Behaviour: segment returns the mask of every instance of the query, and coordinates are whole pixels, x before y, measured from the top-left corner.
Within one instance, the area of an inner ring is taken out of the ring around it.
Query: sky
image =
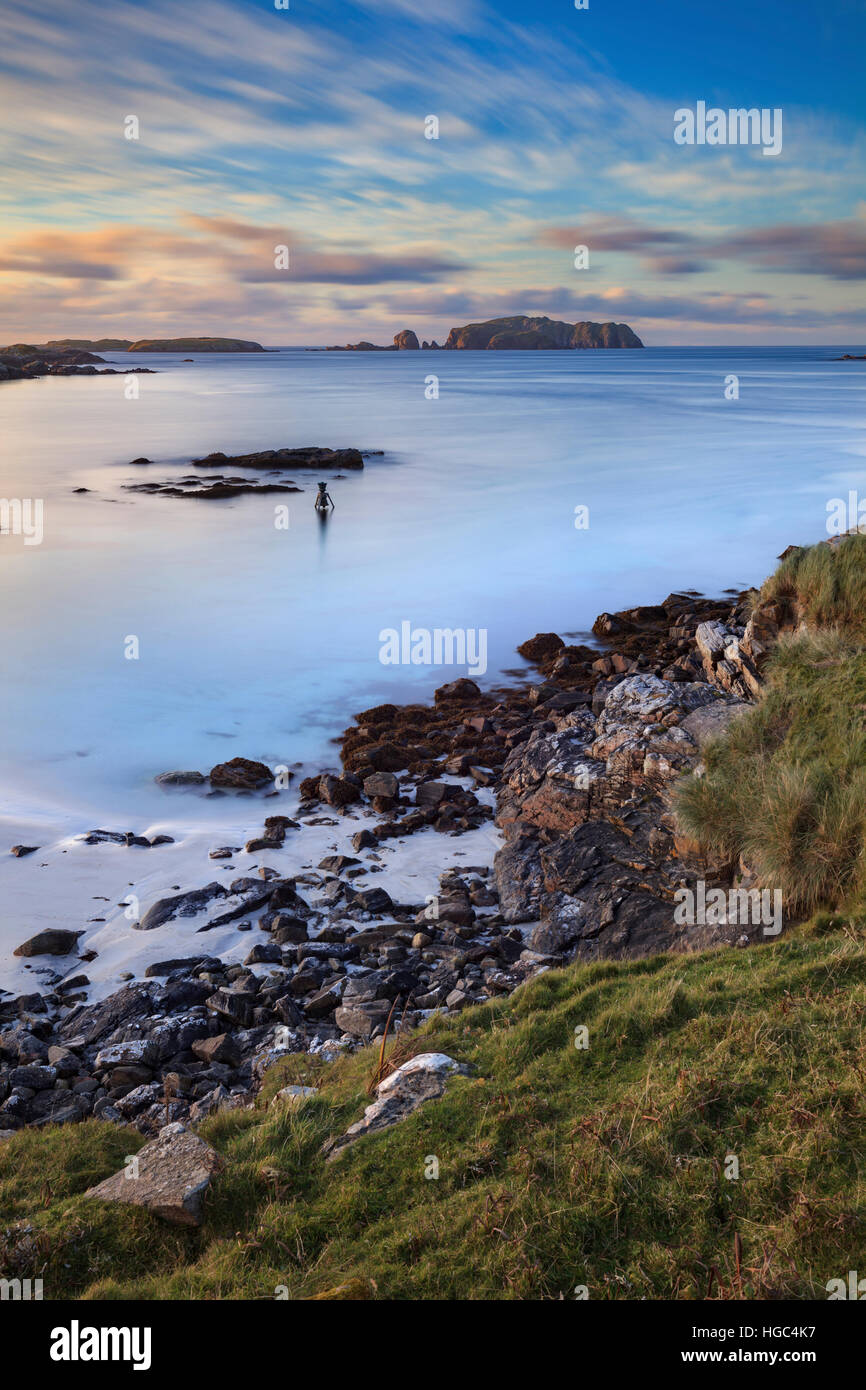
[[[141,0],[0,1],[0,343],[56,337],[232,335],[273,345],[387,342],[403,327],[441,343],[452,326],[511,313],[629,323],[648,345],[860,343],[866,338],[866,0],[587,0],[523,0],[287,0]],[[678,144],[675,112],[705,106],[782,110],[782,150],[773,157],[745,144]],[[575,246],[586,246],[588,264],[575,267]]]

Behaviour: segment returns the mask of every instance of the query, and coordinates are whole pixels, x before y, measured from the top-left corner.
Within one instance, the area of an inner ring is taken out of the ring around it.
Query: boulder
[[[363,785],[364,795],[371,799],[378,797],[396,798],[399,794],[399,781],[392,772],[384,771],[378,771],[365,778]]]
[[[38,933],[24,942],[15,949],[13,955],[20,957],[30,957],[42,955],[66,955],[73,951],[79,938],[84,935],[84,931],[77,931],[55,928],[50,928]]]
[[[209,774],[211,785],[215,787],[239,790],[254,790],[274,780],[274,775],[264,763],[237,757],[229,761],[215,766]]]
[[[538,634],[517,647],[518,654],[527,660],[536,663],[553,655],[564,647],[565,643],[557,634],[551,633]]]
[[[174,1225],[197,1226],[202,1222],[204,1198],[213,1179],[223,1166],[221,1158],[210,1145],[178,1122],[162,1128],[157,1138],[144,1145],[125,1168],[88,1190],[85,1195],[96,1200],[140,1206]]]
[[[463,701],[474,700],[480,697],[481,693],[480,689],[474,681],[464,677],[439,687],[434,693],[434,700],[436,705],[449,701]]]
[[[332,807],[340,808],[360,799],[360,791],[358,786],[344,778],[325,773],[319,779],[318,791],[319,799]]]
[[[331,1160],[358,1139],[390,1127],[405,1118],[427,1101],[443,1095],[448,1078],[458,1074],[467,1075],[469,1069],[446,1054],[438,1053],[425,1053],[414,1057],[386,1077],[377,1087],[377,1099],[365,1109],[363,1118],[353,1125],[341,1136],[326,1142],[323,1150]]]

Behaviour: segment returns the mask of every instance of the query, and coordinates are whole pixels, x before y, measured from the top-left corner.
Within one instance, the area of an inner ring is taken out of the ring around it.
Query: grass
[[[761,600],[784,599],[796,605],[807,626],[781,640],[768,661],[766,690],[760,702],[705,753],[705,775],[687,777],[676,791],[676,810],[681,826],[710,850],[734,861],[741,857],[764,887],[781,889],[786,911],[808,913],[825,906],[837,908],[852,897],[866,902],[866,654],[862,630],[866,620],[866,536],[852,535],[834,549],[824,544],[793,552],[762,587]]]
[[[866,633],[866,535],[854,534],[845,537],[834,548],[824,543],[794,550],[762,587],[761,598],[795,600],[807,625],[814,627],[835,627],[861,639]]]
[[[821,1298],[829,1281],[866,1268],[863,1137],[866,1060],[861,1024],[866,998],[866,650],[866,537],[794,552],[763,587],[760,599],[785,599],[805,616],[809,629],[780,643],[769,662],[766,695],[705,754],[706,771],[679,788],[677,809],[685,829],[728,857],[742,856],[763,882],[812,917],[781,940],[752,947],[551,970],[511,995],[328,1064],[308,1054],[289,1058],[270,1073],[255,1109],[214,1115],[200,1131],[227,1159],[210,1192],[202,1228],[179,1231],[140,1210],[95,1202],[83,1194],[143,1144],[138,1132],[98,1122],[20,1132],[0,1146],[0,1277],[42,1278],[48,1299],[273,1299],[278,1289],[291,1298],[561,1299],[584,1287],[592,1299]],[[359,1142],[327,1164],[321,1145],[360,1117],[373,1081],[413,1051],[441,1050],[470,1065],[471,1072],[394,1128]],[[314,1085],[319,1094],[295,1109],[271,1101],[288,1083]]]
[[[783,638],[768,665],[766,692],[758,704],[730,727],[724,738],[706,748],[703,775],[686,777],[676,791],[675,804],[679,823],[704,845],[735,863],[741,856],[763,886],[781,889],[786,912],[810,912],[825,906],[837,907],[852,894],[864,897],[866,823],[866,653],[835,632]]]
[[[293,1298],[309,1298],[346,1285],[341,1295],[402,1299],[558,1299],[585,1285],[594,1299],[823,1298],[826,1280],[866,1266],[862,1090],[866,1063],[860,1025],[866,994],[863,922],[823,918],[776,944],[624,963],[583,964],[547,973],[509,997],[446,1020],[435,1020],[413,1038],[415,1050],[441,1049],[470,1064],[473,1072],[390,1131],[362,1141],[328,1164],[319,1153],[322,1142],[361,1116],[379,1045],[329,1064],[302,1054],[273,1069],[256,1110],[218,1114],[200,1128],[228,1161],[214,1184],[201,1230],[178,1230],[139,1210],[93,1202],[82,1193],[142,1144],[141,1135],[98,1122],[20,1133],[0,1147],[0,1261],[4,1276],[43,1277],[46,1298],[271,1299],[281,1287]],[[267,1102],[289,1081],[319,1086],[319,1095],[296,1110]],[[588,1048],[575,1047],[575,1028],[588,1028]],[[739,1179],[725,1177],[730,1154],[738,1159]],[[424,1178],[432,1156],[438,1160],[439,1179]]]

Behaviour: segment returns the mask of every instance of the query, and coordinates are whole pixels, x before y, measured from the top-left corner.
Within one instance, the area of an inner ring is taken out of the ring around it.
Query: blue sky
[[[592,0],[579,12],[571,0],[487,4],[480,0],[292,0],[287,12],[263,0],[79,0],[57,7],[0,0],[0,63],[4,116],[0,217],[0,342],[58,336],[230,333],[278,344],[386,340],[404,326],[441,341],[452,325],[511,312],[629,322],[648,343],[855,343],[863,339],[866,219],[863,55],[866,51],[865,0],[755,0],[700,5],[679,0]],[[783,146],[775,158],[752,146],[679,146],[673,139],[675,110],[702,101],[709,106],[783,109]],[[289,246],[289,270],[273,265],[276,245]],[[589,267],[574,268],[577,244],[589,247]],[[425,139],[425,118],[438,117],[439,139]],[[138,120],[138,140],[123,137],[128,116]]]

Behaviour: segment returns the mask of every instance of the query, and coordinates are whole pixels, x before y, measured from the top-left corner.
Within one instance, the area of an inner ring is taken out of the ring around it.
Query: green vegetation
[[[711,849],[735,862],[741,856],[765,887],[781,888],[786,912],[808,912],[866,898],[866,652],[858,639],[866,616],[866,537],[853,536],[834,549],[824,544],[794,552],[764,585],[760,600],[787,599],[810,625],[806,631],[781,639],[766,668],[767,688],[762,700],[705,753],[706,774],[687,777],[678,791],[676,807],[681,826]]]
[[[361,1296],[394,1299],[559,1299],[586,1285],[591,1299],[824,1298],[827,1281],[866,1268],[863,1133],[866,888],[866,652],[860,644],[866,615],[866,537],[793,553],[764,586],[758,602],[781,601],[811,626],[781,641],[770,659],[766,696],[705,753],[706,773],[683,782],[677,804],[685,829],[730,858],[741,855],[765,883],[814,916],[776,943],[621,963],[580,964],[541,975],[513,995],[428,1025],[396,1046],[447,1052],[473,1069],[394,1128],[360,1141],[328,1164],[320,1147],[360,1117],[379,1061],[379,1044],[331,1064],[300,1054],[274,1067],[254,1110],[221,1112],[199,1131],[226,1157],[199,1230],[174,1229],[141,1210],[98,1203],[82,1195],[144,1143],[139,1133],[96,1122],[21,1132],[0,1146],[0,1276],[44,1279],[45,1297],[273,1299],[278,1288],[292,1298]],[[295,1109],[272,1099],[287,1082],[314,1085],[320,1093]],[[435,1155],[439,1178],[424,1176]]]
[[[803,618],[812,627],[839,628],[854,636],[862,637],[866,631],[866,535],[854,534],[846,537],[834,546],[823,543],[810,547],[795,549],[762,586],[761,599],[792,599],[796,601]]]
[[[142,1145],[141,1135],[98,1122],[20,1133],[0,1147],[0,1263],[5,1276],[43,1277],[46,1297],[270,1299],[281,1285],[291,1298],[311,1297],[355,1279],[373,1296],[391,1299],[569,1298],[584,1284],[591,1298],[823,1297],[826,1280],[865,1266],[862,1082],[866,1060],[860,1027],[866,995],[863,921],[822,919],[777,944],[623,963],[577,965],[542,975],[514,995],[446,1020],[434,1021],[412,1039],[416,1050],[443,1050],[473,1066],[472,1077],[452,1079],[445,1094],[385,1133],[365,1139],[328,1164],[320,1144],[361,1116],[379,1045],[329,1065],[305,1055],[288,1059],[272,1072],[256,1110],[223,1112],[200,1129],[228,1160],[212,1191],[201,1230],[178,1230],[139,1210],[94,1202],[80,1195]],[[295,1110],[267,1102],[287,1080],[319,1086],[319,1096]],[[424,1179],[427,1156],[439,1160],[439,1180]],[[738,1157],[739,1179],[724,1175],[728,1154]],[[575,1028],[588,1028],[588,1049],[575,1047]]]

